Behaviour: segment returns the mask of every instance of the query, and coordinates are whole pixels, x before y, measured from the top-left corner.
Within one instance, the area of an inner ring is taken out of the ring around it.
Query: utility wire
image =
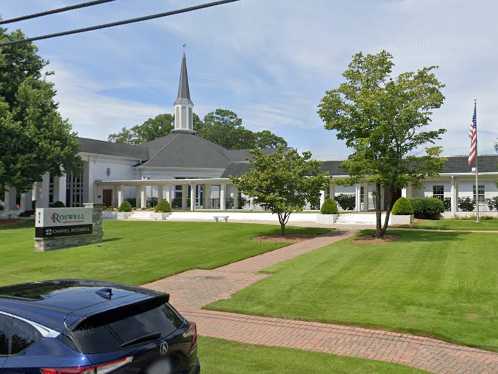
[[[115,1],[116,0],[95,0],[92,1],[81,3],[70,6],[59,8],[41,12],[23,16],[13,18],[4,20],[0,20],[0,25],[12,23],[41,17],[54,14],[68,11],[102,4]]]
[[[114,27],[132,23],[136,23],[153,19],[166,17],[212,7],[240,1],[241,0],[221,0],[189,7],[161,13],[114,22],[66,31],[23,39],[0,43],[0,47],[46,39],[81,33],[102,29]]]

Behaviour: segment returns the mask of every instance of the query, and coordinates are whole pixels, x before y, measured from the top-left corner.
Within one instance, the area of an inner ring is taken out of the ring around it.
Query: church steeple
[[[180,74],[178,92],[177,98],[174,104],[175,123],[174,130],[175,131],[189,132],[194,133],[193,124],[193,107],[194,105],[191,99],[189,86],[186,57],[185,53],[183,53]]]

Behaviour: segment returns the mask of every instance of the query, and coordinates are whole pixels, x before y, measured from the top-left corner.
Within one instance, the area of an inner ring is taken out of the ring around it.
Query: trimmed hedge
[[[441,215],[445,209],[443,201],[437,198],[414,198],[410,200],[412,205],[414,214],[416,218],[427,219],[439,219]]]
[[[336,201],[329,198],[326,198],[320,210],[321,214],[336,214],[338,213],[338,209]]]
[[[129,201],[125,200],[126,201],[123,201],[118,210],[120,211],[118,212],[130,212],[132,211],[132,207]]]
[[[57,201],[52,204],[51,203],[51,207],[56,208],[61,208],[65,207],[65,204],[61,201]]]
[[[414,212],[413,207],[409,199],[402,197],[395,202],[395,203],[392,209],[392,214],[395,215],[412,215]]]
[[[164,213],[171,212],[171,207],[168,201],[161,198],[155,207],[155,212],[159,212]]]
[[[335,196],[335,199],[340,206],[343,210],[354,210],[356,204],[355,199],[355,195],[345,194],[341,194],[337,196]]]

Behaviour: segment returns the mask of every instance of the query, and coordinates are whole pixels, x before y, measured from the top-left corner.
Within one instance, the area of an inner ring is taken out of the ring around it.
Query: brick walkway
[[[200,335],[259,345],[285,347],[398,363],[435,373],[498,374],[498,354],[481,350],[451,344],[434,339],[378,330],[329,324],[253,316],[231,313],[203,310],[202,307],[217,300],[228,298],[233,294],[270,275],[262,274],[257,272],[274,264],[282,262],[345,238],[351,236],[353,232],[340,232],[296,243],[296,244],[212,270],[191,270],[144,286],[170,293],[172,302],[187,318],[196,321]]]

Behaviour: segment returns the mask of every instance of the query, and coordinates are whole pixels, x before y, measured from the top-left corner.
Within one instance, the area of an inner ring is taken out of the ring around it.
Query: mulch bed
[[[364,235],[357,238],[353,240],[354,245],[355,244],[383,244],[392,242],[396,241],[400,239],[400,237],[396,235],[388,235],[386,234],[383,239],[377,238],[373,235]]]
[[[275,242],[298,242],[310,239],[316,237],[314,236],[299,234],[288,234],[286,235],[276,234],[274,235],[268,235],[260,236],[256,237],[257,240]]]

